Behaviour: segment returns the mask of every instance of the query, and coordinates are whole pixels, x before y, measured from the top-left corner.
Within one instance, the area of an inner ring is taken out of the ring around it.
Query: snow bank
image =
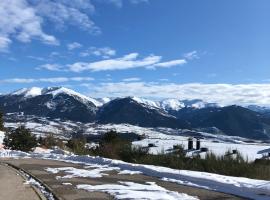
[[[0,150],[3,146],[2,145],[4,137],[5,137],[5,133],[2,131],[0,131]]]
[[[252,179],[246,178],[227,176],[210,173],[185,170],[178,170],[162,167],[150,165],[132,164],[117,160],[108,159],[100,157],[84,156],[70,155],[48,154],[39,154],[35,153],[29,154],[23,152],[11,151],[0,151],[0,157],[27,157],[47,159],[57,160],[62,161],[74,163],[79,163],[84,164],[89,167],[100,166],[104,168],[116,167],[123,171],[126,170],[140,172],[146,175],[158,177],[166,181],[170,181],[175,182],[186,185],[197,187],[205,188],[216,191],[238,195],[243,197],[256,199],[261,200],[270,200],[270,181]]]
[[[198,198],[190,196],[186,194],[170,191],[160,186],[153,182],[147,182],[147,184],[142,184],[131,182],[123,182],[119,181],[119,184],[115,184],[93,185],[84,185],[86,184],[77,185],[78,190],[79,189],[83,189],[89,191],[97,191],[104,192],[108,193],[113,196],[117,199],[128,199],[133,200],[137,199],[152,200],[180,200],[178,199],[185,200],[198,200]]]

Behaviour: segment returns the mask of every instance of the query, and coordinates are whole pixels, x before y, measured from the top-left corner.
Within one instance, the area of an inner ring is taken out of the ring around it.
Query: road
[[[41,199],[37,193],[31,185],[27,184],[25,184],[25,179],[19,173],[19,172],[5,165],[0,165],[0,199],[3,200],[39,200]]]
[[[185,193],[192,196],[196,196],[202,200],[240,200],[245,198],[242,198],[231,195],[213,191],[191,187],[163,181],[155,177],[152,177],[140,174],[129,175],[127,174],[118,174],[118,172],[113,170],[105,172],[109,175],[98,178],[85,178],[81,177],[71,178],[63,178],[59,179],[59,175],[60,176],[68,175],[64,172],[56,173],[57,174],[50,173],[44,169],[48,167],[54,168],[65,167],[73,167],[77,169],[85,169],[84,165],[63,162],[59,161],[48,160],[34,159],[30,158],[28,159],[0,159],[0,162],[8,163],[24,170],[38,179],[48,186],[59,199],[68,200],[107,199],[113,199],[113,197],[106,193],[100,192],[89,192],[84,190],[80,190],[75,187],[79,184],[88,184],[92,185],[109,184],[117,183],[119,181],[128,181],[137,183],[154,182],[158,185],[171,191],[175,191],[181,193]],[[73,185],[65,185],[62,183],[70,183]],[[31,198],[27,199],[30,200]]]

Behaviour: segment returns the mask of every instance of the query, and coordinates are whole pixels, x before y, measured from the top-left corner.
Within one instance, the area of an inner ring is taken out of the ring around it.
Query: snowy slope
[[[8,95],[16,95],[20,96],[18,95],[25,97],[25,98],[38,96],[42,94],[42,88],[37,87],[33,87],[31,88],[24,88],[11,93]]]
[[[131,97],[131,99],[132,99],[138,103],[141,104],[143,104],[150,107],[156,108],[160,108],[159,102],[152,101],[144,98],[135,97]]]

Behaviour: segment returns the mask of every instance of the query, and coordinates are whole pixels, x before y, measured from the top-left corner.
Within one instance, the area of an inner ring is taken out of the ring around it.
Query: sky
[[[226,104],[251,104],[270,105],[270,2],[266,0],[225,0],[221,1],[209,0],[200,1],[195,0],[50,0],[1,0],[0,5],[0,93],[7,93],[21,88],[36,87],[64,86],[92,97],[136,96],[159,99],[163,98],[198,99]]]

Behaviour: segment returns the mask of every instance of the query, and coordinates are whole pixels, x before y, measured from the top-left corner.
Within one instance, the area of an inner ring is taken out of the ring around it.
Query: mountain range
[[[12,113],[19,113],[25,116],[31,115],[41,117],[45,117],[53,119],[70,120],[85,123],[92,122],[104,124],[109,123],[119,124],[126,123],[143,127],[164,127],[184,129],[195,129],[218,134],[222,134],[257,139],[270,139],[270,109],[266,107],[261,107],[257,105],[252,105],[245,107],[235,105],[225,106],[221,106],[216,103],[209,103],[198,99],[192,100],[167,99],[159,101],[154,101],[136,97],[112,98],[105,98],[99,99],[91,98],[64,87],[58,87],[40,88],[34,87],[19,90],[8,94],[0,95],[0,108],[5,114]]]

